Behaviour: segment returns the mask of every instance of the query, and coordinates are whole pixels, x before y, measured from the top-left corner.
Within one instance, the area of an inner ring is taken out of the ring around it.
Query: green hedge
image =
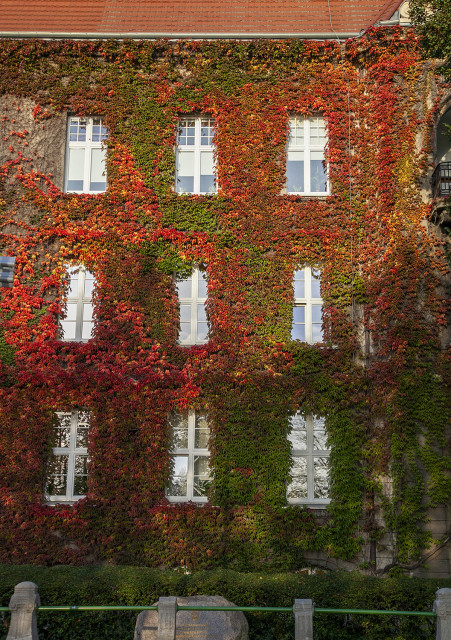
[[[15,585],[23,580],[30,580],[38,584],[42,605],[140,605],[152,603],[160,596],[204,594],[209,595],[222,595],[237,605],[264,606],[292,606],[294,598],[312,598],[317,607],[407,610],[430,610],[438,588],[451,587],[451,580],[408,578],[374,578],[355,573],[334,573],[318,575],[241,573],[223,570],[185,574],[174,571],[160,571],[146,568],[106,566],[96,567],[46,567],[2,565],[0,569],[1,606],[7,606]],[[367,638],[374,640],[416,640],[435,638],[435,622],[433,618],[425,618],[386,616],[354,616],[316,614],[314,618],[315,640],[332,640]],[[88,612],[40,612],[38,616],[39,640],[103,640],[132,640],[137,613],[119,612],[92,613]],[[260,614],[247,615],[250,628],[250,640],[287,640],[293,638],[294,624],[291,614]],[[4,616],[0,634],[0,640],[7,636],[8,617]]]

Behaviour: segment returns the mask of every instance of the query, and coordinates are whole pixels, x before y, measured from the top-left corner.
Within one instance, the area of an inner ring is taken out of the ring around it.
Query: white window
[[[324,152],[326,141],[325,125],[322,117],[305,118],[300,116],[292,116],[289,122],[289,137],[287,149],[287,175],[286,190],[288,194],[317,195],[326,194],[328,190],[327,177],[324,161]]]
[[[64,319],[60,320],[63,335],[62,340],[67,341],[86,342],[91,338],[94,324],[93,319],[93,314],[92,295],[95,284],[95,279],[92,273],[87,270],[83,265],[76,266],[68,266],[67,270],[69,278],[69,285],[66,297],[66,312]]]
[[[90,422],[90,411],[74,410],[68,413],[58,412],[52,440],[52,452],[48,467],[46,495],[49,502],[72,502],[84,497],[87,491],[88,443],[88,438]]]
[[[329,503],[329,459],[330,449],[328,448],[327,435],[324,418],[309,414],[305,416],[298,413],[291,418],[291,431],[287,438],[291,444],[292,465],[290,474],[291,480],[287,489],[287,499],[289,503],[324,504]]]
[[[208,446],[210,431],[207,413],[200,411],[188,410],[190,411],[174,412],[169,416],[172,438],[172,456],[173,469],[167,491],[167,496],[170,501],[175,502],[191,501],[200,502],[206,502],[208,489],[211,479],[209,465],[209,453]]]
[[[312,344],[323,341],[322,316],[321,279],[321,271],[310,267],[306,267],[295,271],[293,281],[294,294],[293,317],[291,333],[292,339]]]
[[[205,344],[208,340],[208,325],[205,306],[207,299],[207,280],[205,272],[201,271],[197,268],[194,268],[191,274],[187,279],[177,279],[177,291],[179,299],[180,315],[180,322],[179,343],[183,345]]]
[[[106,191],[106,149],[103,143],[107,136],[107,129],[103,126],[101,117],[70,117],[68,121],[66,158],[66,168],[65,191],[80,193],[97,193]]]
[[[217,189],[215,173],[215,147],[213,143],[214,129],[214,119],[207,116],[183,117],[180,121],[177,134],[176,177],[176,189],[177,193],[198,194],[211,194],[216,193]]]

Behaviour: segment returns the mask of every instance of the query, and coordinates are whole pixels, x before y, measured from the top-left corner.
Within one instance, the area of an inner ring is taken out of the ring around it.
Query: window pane
[[[70,434],[71,430],[70,425],[70,415],[69,417],[69,425],[66,426],[61,422],[55,427],[52,440],[52,447],[57,448],[68,448],[70,445]]]
[[[305,298],[305,272],[302,268],[302,270],[296,270],[294,274],[294,298]]]
[[[303,499],[307,498],[307,459],[303,457],[294,457],[292,461],[291,474],[292,479],[287,488],[287,497],[293,499]]]
[[[312,298],[321,298],[321,271],[317,269],[312,268],[311,291]]]
[[[188,413],[186,412],[181,413],[173,412],[169,418],[169,423],[171,428],[172,442],[172,446],[174,449],[181,448],[188,448]]]
[[[288,436],[288,439],[291,444],[292,449],[301,450],[307,449],[307,428],[305,419],[301,414],[297,414],[291,417],[290,421],[292,429]]]
[[[201,145],[203,146],[212,144],[213,137],[214,133],[214,120],[209,118],[203,118],[201,121]]]
[[[177,156],[177,178],[176,191],[182,193],[194,193],[194,152],[187,152],[179,150]]]
[[[210,434],[210,430],[207,415],[203,413],[196,413],[195,420],[195,436],[194,447],[198,449],[207,448]]]
[[[191,323],[191,305],[185,304],[181,304],[180,307],[180,317],[181,323]]]
[[[67,303],[66,305],[66,309],[65,320],[69,322],[71,321],[75,321],[77,316],[77,304],[75,303]]]
[[[87,477],[88,455],[76,455],[75,458],[74,481],[74,496],[86,495],[87,491]]]
[[[85,148],[70,148],[68,155],[68,179],[67,188],[71,191],[82,191],[84,183],[85,153]]]
[[[81,476],[75,476],[74,479],[74,496],[84,496],[86,495],[88,490],[87,483],[87,477],[88,476],[85,475]]]
[[[75,458],[75,467],[74,465],[75,474],[78,475],[87,474],[87,465],[88,459],[87,455],[76,455]]]
[[[304,192],[304,152],[288,151],[287,158],[287,193],[300,193]]]
[[[195,120],[193,119],[182,118],[180,122],[178,134],[178,145],[184,145],[193,146],[195,142]]]
[[[200,175],[200,193],[205,194],[212,193],[216,193],[216,188],[215,177],[212,175]]]
[[[95,279],[93,274],[89,271],[85,271],[84,293],[84,297],[86,297],[91,298],[92,296]]]
[[[93,118],[92,131],[92,142],[99,142],[104,141],[107,137],[107,129],[102,124],[102,118]]]
[[[173,464],[173,472],[168,490],[168,495],[173,496],[187,496],[187,485],[188,463],[188,456],[178,456],[172,456]]]
[[[290,123],[289,140],[288,144],[291,146],[304,146],[304,139],[305,119],[300,117],[290,118]]]
[[[90,187],[90,191],[103,192],[106,188],[106,149],[102,148],[93,148],[91,151],[91,166]]]
[[[200,323],[199,321],[197,328],[197,342],[206,341],[208,337],[208,323]]]
[[[213,151],[202,151],[200,155],[200,162],[201,176],[213,176],[214,172],[214,160]]]
[[[206,456],[198,456],[194,458],[194,468],[193,491],[193,496],[205,496],[207,493],[208,487],[210,483],[209,458]]]
[[[313,323],[321,323],[322,321],[322,305],[314,305],[316,304],[312,305],[312,319]]]
[[[178,151],[178,173],[179,177],[184,176],[194,176],[194,151]]]
[[[82,327],[82,334],[81,338],[83,341],[87,341],[91,339],[93,335],[93,330],[94,326],[93,322],[83,322]]]
[[[312,305],[312,343],[320,342],[323,340],[322,317],[322,305]]]
[[[181,280],[177,280],[176,287],[178,296],[180,299],[187,298],[192,298],[192,278],[191,277]]]
[[[305,341],[305,307],[296,305],[293,308],[293,321],[291,335],[292,339],[296,340]]]
[[[205,272],[199,271],[198,274],[198,297],[201,298],[207,298],[207,276]]]
[[[92,322],[93,318],[93,305],[90,303],[84,303],[83,306],[83,320],[84,322],[88,322],[88,321]]]
[[[86,126],[87,122],[85,118],[70,118],[70,134],[69,138],[71,142],[86,142]]]
[[[69,277],[69,287],[67,295],[68,298],[78,298],[79,282],[79,266],[76,267],[68,267],[67,269]]]
[[[314,450],[327,450],[328,446],[327,441],[327,435],[325,427],[325,418],[313,416],[313,446]]]
[[[324,164],[324,156],[322,152],[312,151],[310,156],[311,158],[310,165],[310,169],[311,191],[316,193],[321,192],[326,192],[327,183],[326,180],[326,172]]]
[[[179,338],[180,342],[185,342],[190,340],[191,336],[191,324],[189,323],[182,323],[181,321],[180,325]]]
[[[67,341],[74,340],[75,340],[76,334],[76,326],[75,322],[69,322],[62,320],[64,321],[60,321],[61,326],[63,335],[63,340]]]
[[[311,118],[310,123],[310,144],[313,146],[325,146],[325,124],[323,118]]]
[[[68,457],[67,455],[56,455],[52,454],[48,466],[48,479],[46,489],[46,493],[49,495],[65,495],[67,488],[67,479]]]
[[[76,442],[76,448],[87,448],[88,444],[89,425],[78,425],[77,429]]]
[[[318,458],[313,459],[314,469],[314,498],[324,499],[329,497],[329,461],[327,457]]]
[[[200,323],[205,323],[207,319],[206,316],[206,311],[204,303],[201,303],[197,305],[197,322]]]

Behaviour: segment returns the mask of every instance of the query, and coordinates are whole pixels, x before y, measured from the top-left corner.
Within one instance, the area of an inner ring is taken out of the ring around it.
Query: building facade
[[[6,562],[77,564],[103,562],[206,568],[225,565],[239,569],[356,568],[383,575],[392,568],[419,575],[449,576],[449,368],[447,220],[446,138],[439,132],[449,116],[448,97],[432,62],[423,61],[412,29],[399,25],[399,3],[334,2],[350,11],[351,34],[320,17],[297,38],[280,22],[279,33],[238,33],[231,17],[215,33],[187,23],[168,40],[170,25],[145,36],[127,22],[111,27],[106,9],[98,29],[82,21],[67,35],[59,22],[37,30],[32,7],[21,31],[4,17],[0,58],[2,254],[16,257],[15,286],[2,292],[0,353],[1,559]],[[439,167],[438,192],[431,189],[434,156]]]

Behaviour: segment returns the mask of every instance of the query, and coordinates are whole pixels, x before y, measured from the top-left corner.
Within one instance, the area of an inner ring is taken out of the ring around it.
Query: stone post
[[[313,640],[313,604],[311,599],[296,599],[293,610],[295,621],[295,640]]]
[[[443,588],[436,591],[436,599],[433,608],[437,615],[437,625],[436,640],[451,640],[451,588]]]
[[[158,603],[158,625],[157,640],[175,640],[176,627],[177,597],[160,597]]]
[[[37,585],[32,582],[21,582],[15,586],[14,593],[11,598],[9,605],[11,613],[11,619],[8,633],[7,640],[38,640],[37,622],[36,615],[36,607],[41,605]]]

